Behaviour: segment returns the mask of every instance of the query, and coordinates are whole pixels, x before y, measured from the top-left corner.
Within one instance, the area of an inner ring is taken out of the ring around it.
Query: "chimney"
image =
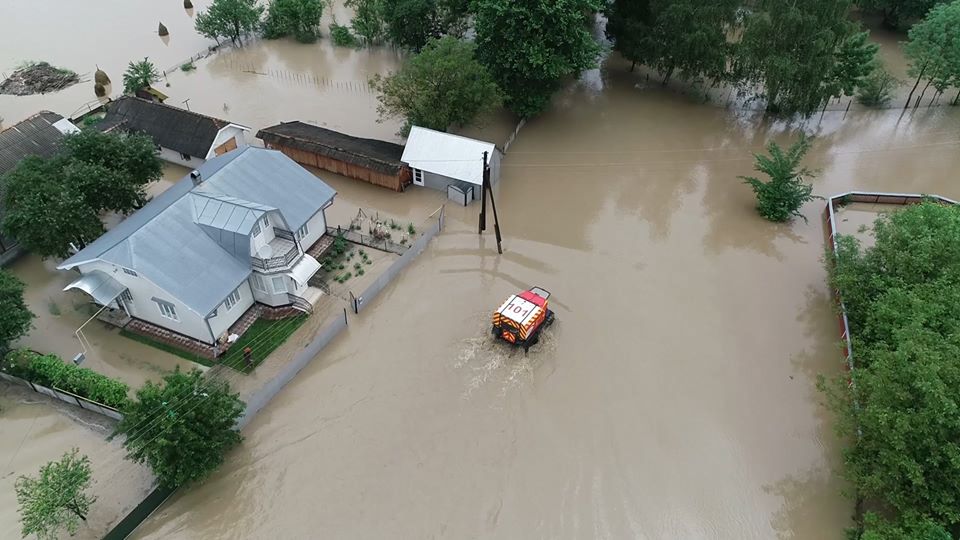
[[[192,170],[189,175],[192,180],[192,181],[195,186],[199,185],[202,181],[201,175],[199,171],[197,170]]]

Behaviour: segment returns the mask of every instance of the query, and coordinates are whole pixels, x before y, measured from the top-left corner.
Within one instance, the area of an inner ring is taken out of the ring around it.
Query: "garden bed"
[[[298,316],[277,320],[258,319],[231,347],[229,351],[220,357],[219,363],[244,373],[250,373],[293,334],[308,318],[306,314]],[[251,350],[251,364],[247,364],[244,357],[244,350],[248,346]]]

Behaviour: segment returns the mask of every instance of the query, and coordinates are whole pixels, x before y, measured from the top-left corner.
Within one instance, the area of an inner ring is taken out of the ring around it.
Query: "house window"
[[[298,240],[302,240],[309,232],[308,226],[309,225],[305,224],[297,231],[297,238]]]
[[[226,298],[224,302],[225,306],[228,311],[236,304],[240,301],[241,297],[240,295],[239,288],[237,288]]]
[[[258,290],[262,292],[268,292],[263,279],[260,275],[254,274],[252,275],[253,279],[254,287]]]
[[[274,292],[278,293],[282,293],[287,291],[285,283],[283,277],[272,277],[272,281]]]
[[[253,228],[252,233],[254,237],[258,236],[261,232],[261,228],[259,220],[258,222],[254,224]]]
[[[266,228],[267,227],[269,226],[269,221],[267,216],[264,216],[261,221],[262,221],[262,226]]]
[[[120,296],[121,299],[126,302],[132,302],[132,296],[129,290],[130,289],[124,289]]]
[[[422,186],[424,185],[424,177],[423,170],[419,169],[413,169],[413,180],[414,184]]]
[[[134,271],[126,268],[122,268],[123,272],[129,275],[134,277],[138,277],[138,274]]]
[[[180,153],[181,158],[185,161],[189,161],[191,160],[191,156],[185,153]]]
[[[157,304],[160,312],[163,317],[173,320],[177,321],[179,320],[176,311],[175,306],[171,303],[161,300],[155,298],[153,299]]]

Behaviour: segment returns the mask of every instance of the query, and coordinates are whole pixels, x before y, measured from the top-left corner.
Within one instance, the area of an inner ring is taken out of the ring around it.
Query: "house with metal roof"
[[[484,164],[483,157],[486,152],[486,164],[490,166],[491,185],[499,180],[501,153],[495,144],[416,126],[412,126],[400,160],[411,168],[413,184],[447,192],[449,198],[465,205],[479,197],[482,186]]]
[[[79,271],[80,277],[65,288],[85,291],[98,304],[123,311],[130,317],[211,346],[226,341],[231,326],[255,305],[277,308],[284,306],[308,310],[309,302],[303,297],[320,294],[307,285],[321,265],[306,252],[326,233],[325,209],[331,205],[337,192],[321,180],[279,152],[250,146],[211,159],[86,247],[60,264],[58,269]]]
[[[194,168],[202,164],[208,159],[248,145],[245,134],[251,129],[245,126],[162,103],[133,96],[123,96],[107,104],[105,117],[95,125],[104,133],[120,130],[148,134],[159,148],[159,156],[162,160]]]
[[[36,156],[44,158],[52,157],[58,150],[64,135],[78,131],[77,127],[59,114],[47,111],[41,112],[7,128],[0,132],[0,176],[14,169],[21,160],[29,156]],[[17,256],[21,251],[19,244],[16,240],[0,234],[0,264],[5,264]],[[2,184],[0,184],[0,223],[4,216]]]

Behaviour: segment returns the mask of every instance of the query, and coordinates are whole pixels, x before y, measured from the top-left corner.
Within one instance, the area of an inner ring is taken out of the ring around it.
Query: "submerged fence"
[[[55,388],[50,388],[4,373],[0,373],[0,378],[19,385],[24,386],[38,393],[49,396],[71,405],[103,415],[116,420],[124,418],[117,409],[108,406],[104,404],[98,403],[67,391]]]
[[[432,238],[442,230],[444,221],[444,207],[442,206],[429,217],[433,222],[411,246],[384,272],[358,296],[351,294],[351,301],[355,313],[359,314],[385,287],[423,251]]]

